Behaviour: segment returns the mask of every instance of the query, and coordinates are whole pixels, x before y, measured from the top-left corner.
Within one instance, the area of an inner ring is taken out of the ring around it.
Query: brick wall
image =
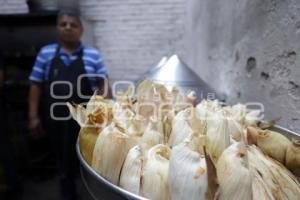
[[[183,37],[185,30],[184,24],[186,13],[186,0],[125,0],[81,0],[79,3],[83,18],[92,29],[93,33],[90,32],[89,40],[93,37],[94,44],[101,52],[104,58],[105,64],[109,71],[112,80],[135,80],[152,67],[164,56],[169,56],[175,53],[181,55],[185,54]]]

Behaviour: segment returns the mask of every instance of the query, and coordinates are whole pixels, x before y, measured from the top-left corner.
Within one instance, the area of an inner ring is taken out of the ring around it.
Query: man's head
[[[76,43],[80,42],[80,39],[83,32],[83,29],[81,21],[78,14],[76,12],[70,11],[60,11],[57,18],[57,29],[59,37],[59,40],[64,43]]]

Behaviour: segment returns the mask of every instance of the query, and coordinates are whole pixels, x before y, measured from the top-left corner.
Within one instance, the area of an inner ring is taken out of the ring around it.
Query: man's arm
[[[28,103],[29,101],[29,119],[33,118],[37,118],[39,117],[38,112],[39,103],[42,90],[40,85],[35,83],[32,83],[30,87],[29,94]]]
[[[41,94],[42,92],[41,85],[40,85],[36,83],[32,83],[30,87],[28,99],[29,111],[28,115],[29,119],[29,129],[30,129],[33,136],[37,136],[40,134],[41,128],[41,123],[39,115],[39,106]]]
[[[43,83],[45,80],[45,75],[46,67],[48,64],[48,60],[47,56],[43,53],[43,49],[53,48],[51,47],[43,47],[40,51],[37,56],[30,75],[28,79],[32,82],[31,83],[29,90],[28,98],[28,102],[29,110],[28,108],[29,129],[31,130],[31,134],[34,136],[38,136],[42,133],[41,124],[39,113],[39,105],[43,87]]]

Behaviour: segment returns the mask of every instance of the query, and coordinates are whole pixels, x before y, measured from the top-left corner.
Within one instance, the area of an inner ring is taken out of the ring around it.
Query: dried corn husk
[[[197,117],[196,113],[196,109],[192,107],[189,108],[186,108],[186,109],[179,112],[175,117],[172,122],[172,129],[171,134],[169,140],[169,144],[171,147],[176,145],[182,142],[187,138],[191,136],[192,132],[199,136],[204,134],[205,132],[206,126],[206,122],[199,119]]]
[[[111,100],[103,99],[103,97],[94,94],[89,101],[86,106],[86,109],[80,105],[76,105],[73,107],[70,103],[66,103],[70,111],[72,116],[78,123],[81,127],[86,126],[88,121],[99,128],[101,127],[101,129],[106,126],[107,126],[111,123],[113,116],[113,104]]]
[[[124,108],[120,105],[116,103],[113,108],[114,118],[113,120],[119,128],[121,128],[124,133],[128,128],[128,127],[132,121],[134,119],[135,115],[133,111],[127,108]]]
[[[236,141],[241,141],[243,132],[243,126],[235,120],[233,118],[232,120],[228,120],[228,125],[229,133],[232,139],[234,139]]]
[[[104,129],[103,128],[107,126],[112,122],[113,118],[112,109],[111,105],[101,103],[97,108],[95,108],[93,112],[89,113],[87,113],[88,122],[84,125],[84,127],[88,126],[92,126],[96,128],[97,132],[101,133],[100,132]]]
[[[170,147],[176,146],[178,144],[184,141],[184,140],[192,135],[194,131],[188,122],[192,117],[192,109],[189,108],[179,112],[175,117],[172,122],[172,129],[170,137],[168,143]]]
[[[89,165],[92,165],[93,153],[96,141],[100,132],[99,131],[96,127],[90,124],[90,125],[83,127],[80,129],[79,138],[80,151],[81,151],[83,157]]]
[[[155,200],[166,200],[170,199],[168,184],[169,163],[170,149],[165,145],[159,144],[149,149],[145,157],[145,164],[143,169],[142,188],[142,195],[147,198]]]
[[[107,127],[102,131],[97,139],[93,153],[92,166],[95,170],[105,178],[114,184],[118,186],[121,168],[129,150],[133,144],[132,140],[129,136],[122,132],[116,127],[114,123]]]
[[[213,118],[214,114],[221,109],[220,103],[216,100],[213,101],[209,100],[202,100],[196,107],[196,114],[197,118],[203,121],[207,121],[205,120]]]
[[[164,139],[163,125],[162,121],[156,118],[151,118],[149,123],[142,137],[142,142],[147,144],[151,147],[158,144],[163,144],[165,140]]]
[[[253,170],[251,174],[253,175],[252,178],[253,179],[252,186],[253,200],[259,199],[262,200],[275,200],[275,199],[272,193],[271,188],[269,185],[268,186],[264,180],[264,179],[258,171],[254,170]]]
[[[156,116],[163,119],[166,115],[166,110],[172,110],[176,115],[180,111],[189,107],[193,107],[195,102],[196,98],[195,92],[191,91],[186,95],[181,95],[178,89],[174,86],[170,92],[167,89],[164,85],[155,83],[149,80],[145,80],[138,86],[137,91],[137,102],[134,109],[136,113],[143,115],[144,117],[148,119],[152,116]]]
[[[164,138],[164,143],[167,144],[169,140],[172,130],[172,117],[168,115],[167,115],[163,118],[163,122]]]
[[[206,199],[209,200],[215,200],[217,195],[216,196],[218,189],[218,183],[216,170],[215,166],[212,161],[210,157],[206,152],[206,149],[205,144],[203,148],[206,163],[207,167],[207,182],[208,186],[206,194]],[[205,136],[204,136],[205,138],[207,137]]]
[[[193,107],[196,100],[196,97],[195,92],[192,91],[186,94],[185,96],[181,94],[180,93],[179,89],[175,86],[174,85],[168,97],[168,101],[172,106],[172,107],[174,110],[175,114],[176,114],[182,110],[187,109],[185,108]]]
[[[67,102],[67,105],[72,117],[81,127],[85,125],[86,124],[88,119],[87,120],[87,115],[86,110],[83,106],[79,105],[71,105],[71,104]]]
[[[154,116],[158,117],[159,115],[158,111],[160,107],[160,104],[166,103],[169,95],[168,91],[163,85],[155,83],[149,80],[146,80],[139,84],[137,88],[137,93],[136,95],[138,100],[134,107],[135,112],[143,116],[147,119],[150,119],[150,117]]]
[[[259,121],[260,119],[261,121],[261,110],[251,110],[247,109],[246,105],[242,104],[237,104],[231,107],[228,107],[228,111],[230,112],[232,119],[233,119],[238,122],[238,123],[243,124],[247,127],[248,126],[256,126]]]
[[[207,121],[207,133],[206,131],[207,139],[207,152],[214,164],[216,164],[218,159],[221,155],[224,150],[230,145],[230,135],[228,127],[228,122],[225,114],[221,111],[221,112],[216,113],[214,117],[210,120]]]
[[[192,107],[190,108],[189,108],[191,113],[191,117],[187,119],[189,120],[187,121],[189,125],[192,129],[195,134],[196,132],[196,135],[202,135],[206,133],[204,132],[206,127],[206,121],[200,120],[201,119],[197,118],[196,109]]]
[[[300,185],[295,176],[288,171],[282,164],[265,155],[256,147],[253,145],[248,148],[249,162],[250,169],[254,177],[254,183],[258,185],[253,185],[253,191],[254,197],[259,199],[266,200],[272,199],[289,200],[295,200],[299,199],[300,193]]]
[[[274,126],[276,123],[277,122],[280,120],[280,117],[270,120],[266,121],[259,121],[257,124],[257,126],[261,129],[268,129]]]
[[[245,119],[245,124],[248,126],[256,126],[259,121],[262,120],[262,112],[259,110],[253,110],[251,111],[250,111],[246,114]]]
[[[142,137],[146,129],[147,123],[146,119],[142,116],[140,115],[136,115],[130,120],[128,120],[126,126],[125,124],[126,130],[125,129],[126,134],[127,134],[131,136],[138,136]]]
[[[257,140],[258,134],[260,130],[258,127],[250,126],[249,125],[246,129],[246,134],[247,144],[252,145],[252,144],[257,145]]]
[[[122,91],[117,91],[116,98],[116,103],[120,105],[124,109],[132,109],[133,107],[133,105],[136,99],[135,100],[134,92],[134,88],[131,86],[129,86],[127,91],[126,92]]]
[[[300,178],[300,140],[293,140],[292,143],[287,149],[285,163],[286,167],[290,170],[297,176]]]
[[[169,93],[165,86],[164,85],[155,83],[150,80],[147,79],[138,85],[136,93],[137,97],[139,102],[150,101],[155,100],[166,101],[168,97]],[[154,99],[157,98],[159,99]]]
[[[271,157],[284,164],[285,162],[285,158],[287,149],[290,144],[291,146],[291,142],[284,136],[279,133],[273,131],[267,130],[260,130],[257,136],[257,146],[265,153]]]
[[[134,146],[138,144],[142,143],[142,138],[144,134],[147,124],[147,122],[145,118],[139,115],[135,115],[132,119],[127,121],[126,128],[127,129],[119,128],[120,130],[125,132],[125,134],[129,135],[131,139],[131,146]]]
[[[235,199],[252,200],[252,176],[248,167],[248,159],[246,146],[242,143],[234,143],[225,150],[220,157],[216,165],[217,174],[219,185],[219,197],[218,199],[222,200],[222,199],[226,200]]]
[[[197,96],[197,95],[195,91],[189,91],[186,96],[186,102],[192,104],[190,105],[196,106]]]
[[[112,118],[112,113],[109,105],[107,105],[101,104],[102,106],[104,105],[104,107],[99,106],[94,108],[94,112],[90,113],[86,113],[89,111],[80,105],[76,105],[72,106],[69,102],[67,104],[72,116],[78,123],[81,127],[79,134],[79,143],[81,152],[84,158],[87,162],[87,163],[91,165],[94,147],[98,136],[104,126],[106,126],[111,122]]]
[[[143,159],[143,147],[140,145],[136,145],[130,149],[128,153],[125,161],[123,166],[120,178],[120,186],[125,189],[133,193],[138,195],[140,194],[141,184],[142,173]]]
[[[228,111],[230,112],[230,116],[238,122],[240,123],[244,123],[244,121],[247,111],[246,105],[242,104],[236,104],[231,107],[227,107],[229,108]]]
[[[96,110],[102,109],[105,114],[111,113],[110,112],[112,111],[113,101],[108,99],[104,99],[102,96],[98,95],[96,95],[96,91],[89,101],[86,106],[86,113],[88,114],[92,113]]]
[[[172,200],[189,199],[193,200],[194,199],[205,199],[205,195],[207,188],[207,171],[206,162],[204,156],[200,154],[197,150],[199,149],[200,144],[196,144],[192,140],[198,138],[189,138],[188,140],[174,147],[171,151],[170,161],[169,176],[169,188]]]

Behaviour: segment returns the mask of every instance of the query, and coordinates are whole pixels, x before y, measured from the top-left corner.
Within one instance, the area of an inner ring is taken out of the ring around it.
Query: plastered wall
[[[187,62],[204,80],[212,85],[214,89],[225,94],[229,103],[234,103],[259,102],[263,104],[265,109],[265,115],[267,119],[281,117],[279,124],[295,131],[300,132],[300,13],[300,1],[293,0],[194,0],[188,0],[185,42],[187,53],[185,58]]]

